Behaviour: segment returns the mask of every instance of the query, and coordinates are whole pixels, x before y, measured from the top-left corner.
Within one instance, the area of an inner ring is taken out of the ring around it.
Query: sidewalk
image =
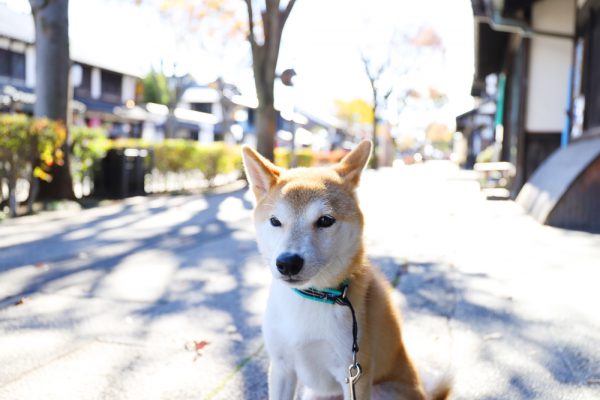
[[[52,213],[0,223],[0,399],[266,399],[266,358],[259,329],[270,276],[257,254],[250,217],[250,197],[244,189],[218,195],[135,198],[114,205],[77,212]],[[510,202],[486,202],[471,177],[441,162],[366,173],[359,195],[365,212],[368,253],[401,292],[406,344],[429,383],[448,371],[455,376],[456,399],[600,399],[600,345],[599,280],[600,236],[539,226]]]

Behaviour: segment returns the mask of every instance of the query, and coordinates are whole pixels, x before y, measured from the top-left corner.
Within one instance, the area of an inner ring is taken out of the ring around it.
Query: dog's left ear
[[[242,146],[242,156],[247,178],[254,192],[257,202],[261,200],[275,183],[283,170],[272,163],[253,149],[246,145]]]
[[[354,187],[358,185],[360,178],[360,176],[370,157],[372,149],[372,143],[368,140],[363,140],[337,164],[334,167],[335,171],[347,182],[351,184]]]

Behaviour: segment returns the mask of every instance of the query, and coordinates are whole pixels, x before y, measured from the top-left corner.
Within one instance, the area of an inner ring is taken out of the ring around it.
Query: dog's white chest
[[[272,287],[263,328],[266,346],[272,361],[273,368],[284,368],[294,372],[301,384],[317,392],[325,394],[336,394],[341,392],[341,384],[345,376],[345,372],[352,359],[352,322],[349,308],[338,305],[322,303],[303,298],[288,287],[276,285]]]

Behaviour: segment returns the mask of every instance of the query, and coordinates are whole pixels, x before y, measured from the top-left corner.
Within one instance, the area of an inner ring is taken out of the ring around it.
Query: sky
[[[297,0],[284,31],[281,48],[278,69],[295,68],[297,75],[291,96],[298,107],[317,114],[333,114],[335,99],[349,100],[356,98],[371,99],[370,88],[360,57],[360,49],[387,44],[393,32],[415,33],[421,25],[432,27],[442,39],[444,55],[442,60],[434,60],[421,77],[413,78],[421,81],[422,86],[433,86],[447,94],[449,101],[441,110],[425,110],[406,114],[405,119],[414,122],[422,119],[449,122],[457,115],[472,107],[473,101],[469,94],[473,73],[473,20],[470,0]],[[92,55],[97,51],[104,59],[113,57],[129,69],[144,74],[151,66],[158,67],[162,59],[166,72],[172,70],[172,60],[177,59],[177,73],[191,72],[198,80],[208,82],[221,72],[240,86],[245,93],[252,94],[254,89],[247,46],[241,46],[239,54],[224,65],[207,62],[207,56],[200,51],[195,38],[180,29],[175,31],[156,12],[156,7],[137,7],[129,0],[70,0],[71,44],[78,53]],[[28,10],[28,0],[0,0],[14,8]]]
[[[370,90],[360,58],[359,50],[363,43],[387,42],[394,30],[413,32],[420,26],[429,25],[437,31],[446,49],[446,64],[437,72],[442,75],[433,79],[456,103],[457,108],[464,107],[462,103],[469,102],[470,87],[473,74],[473,19],[470,0],[330,0],[326,1],[312,0],[298,0],[286,27],[279,65],[292,65],[297,70],[299,79],[308,92],[321,92],[325,98],[334,97],[347,99],[358,97],[370,99]]]

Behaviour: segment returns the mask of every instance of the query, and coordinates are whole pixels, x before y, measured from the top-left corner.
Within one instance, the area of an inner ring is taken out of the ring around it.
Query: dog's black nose
[[[298,274],[303,267],[304,261],[302,257],[296,254],[288,253],[287,252],[279,255],[276,260],[276,264],[277,268],[281,274],[288,276],[292,276]]]

